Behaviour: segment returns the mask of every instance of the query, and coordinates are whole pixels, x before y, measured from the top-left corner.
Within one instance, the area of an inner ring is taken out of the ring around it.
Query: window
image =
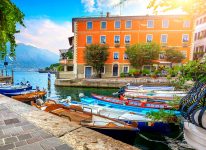
[[[162,28],[168,28],[169,26],[169,20],[163,20],[162,23]]]
[[[106,21],[102,21],[101,24],[101,29],[106,29],[106,25],[107,25]]]
[[[123,69],[123,73],[128,73],[129,71],[129,66],[124,66]]]
[[[115,44],[119,44],[120,42],[120,36],[119,35],[115,35],[114,38],[114,42]]]
[[[100,36],[100,42],[101,44],[105,44],[106,42],[106,36]]]
[[[125,38],[125,44],[129,44],[131,39],[130,40],[130,35],[126,35]]]
[[[114,52],[114,55],[113,56],[115,60],[119,59],[119,53],[118,52]]]
[[[86,42],[87,44],[91,44],[92,42],[92,36],[87,36]]]
[[[182,42],[188,42],[189,40],[189,35],[187,34],[183,34],[182,38]]]
[[[181,52],[184,56],[186,59],[187,55],[187,51],[183,50]]]
[[[131,28],[132,24],[131,21],[126,21],[126,28]]]
[[[128,58],[128,56],[125,52],[124,54],[124,59],[127,60]]]
[[[87,29],[92,29],[92,22],[90,21],[88,22],[87,23]]]
[[[190,26],[190,21],[189,20],[185,20],[183,23],[183,27],[185,28],[189,28]]]
[[[167,34],[162,34],[161,37],[161,43],[167,43]]]
[[[146,42],[152,42],[153,36],[151,35],[147,35]]]
[[[148,20],[147,23],[147,28],[153,28],[154,26],[154,21],[152,20]]]
[[[196,42],[197,38],[198,33],[195,33],[195,40]]]
[[[120,21],[115,21],[115,28],[119,29],[120,27]]]

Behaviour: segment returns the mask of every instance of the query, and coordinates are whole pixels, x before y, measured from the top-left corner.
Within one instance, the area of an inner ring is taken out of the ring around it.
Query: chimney
[[[106,14],[106,17],[109,17],[110,15],[110,13],[108,11]]]

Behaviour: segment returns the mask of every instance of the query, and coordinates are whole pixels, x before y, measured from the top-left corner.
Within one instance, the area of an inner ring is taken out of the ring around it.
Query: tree
[[[179,9],[180,9],[189,14],[194,15],[199,15],[205,12],[206,5],[205,0],[150,0],[150,2],[148,6],[148,8],[153,8],[154,12],[157,13],[160,9],[164,11],[165,12],[170,10]]]
[[[106,45],[95,44],[91,44],[91,45],[86,46],[85,51],[85,59],[87,64],[93,67],[96,71],[98,76],[101,78],[101,71],[104,66],[104,64],[107,59],[109,54],[108,49],[109,47]]]
[[[171,62],[174,63],[181,63],[184,58],[185,58],[183,54],[179,51],[174,49],[175,48],[169,48],[165,50],[166,54],[165,52],[166,60]]]
[[[182,79],[183,77],[186,81],[189,80],[197,81],[206,82],[206,64],[205,62],[195,61],[189,61],[188,63],[183,66],[181,72],[182,70]]]
[[[130,62],[133,67],[137,68],[141,68],[143,65],[147,64],[151,64],[153,59],[158,59],[160,51],[160,46],[158,44],[154,43],[140,43],[130,46],[127,47],[126,53],[128,56]]]
[[[24,15],[16,6],[16,5],[9,0],[1,0],[0,3],[0,47],[1,59],[3,59],[7,54],[7,53],[11,54],[9,55],[13,57],[15,56],[15,51],[16,43],[14,34],[19,32],[16,28],[16,24],[18,23],[23,26],[25,25],[23,23]],[[11,52],[7,52],[7,44],[10,43],[10,51]]]

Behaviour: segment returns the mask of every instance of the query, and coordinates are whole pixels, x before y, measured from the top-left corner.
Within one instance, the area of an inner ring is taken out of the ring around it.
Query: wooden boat
[[[100,101],[104,101],[120,105],[125,105],[135,107],[148,108],[163,109],[172,109],[172,107],[167,104],[168,103],[158,102],[148,102],[145,100],[134,100],[130,99],[124,100],[120,100],[117,98],[105,96],[95,94],[91,94],[93,98],[100,100]]]
[[[155,122],[148,118],[144,114],[132,112],[130,111],[113,108],[102,106],[95,104],[90,104],[74,101],[72,101],[68,103],[66,102],[64,102],[60,103],[63,104],[65,106],[75,105],[80,106],[83,110],[85,112],[95,114],[99,114],[99,115],[108,117],[114,119],[120,120],[125,122],[129,124],[137,124],[139,130],[142,131],[153,132],[157,132],[163,134],[170,134],[171,132],[171,125],[173,128],[176,127],[173,123],[167,123],[163,122],[160,120]],[[175,115],[174,118],[175,120]]]
[[[46,91],[37,91],[33,92],[20,95],[10,97],[16,100],[24,102],[28,102],[33,101],[39,98],[43,98],[46,94]]]
[[[139,129],[137,128],[137,124],[135,124],[131,125],[119,120],[115,119],[108,118],[108,117],[97,114],[93,114],[86,112],[83,111],[82,107],[73,105],[68,106],[70,107],[65,107],[64,105],[60,104],[53,104],[54,100],[53,102],[48,104],[48,103],[41,106],[36,107],[40,109],[43,107],[46,109],[44,111],[54,114],[58,116],[66,118],[73,122],[75,122],[83,126],[97,130],[101,130],[118,131],[120,132],[125,131],[127,132],[130,131],[134,132],[136,134]],[[32,103],[33,106],[37,106],[38,105],[33,102]]]

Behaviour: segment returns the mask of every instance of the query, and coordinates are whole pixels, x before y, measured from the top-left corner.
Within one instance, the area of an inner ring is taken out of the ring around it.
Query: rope
[[[140,137],[144,138],[144,139],[152,142],[156,142],[164,144],[168,146],[168,144],[164,141],[154,140],[150,139],[143,135],[144,134],[139,133]],[[183,132],[182,132],[175,138],[170,140],[174,141],[179,138],[179,137],[183,135]]]
[[[168,144],[167,143],[163,141],[155,140],[150,139],[143,135],[144,134],[139,133],[140,137],[141,137],[146,140],[153,142],[156,142],[164,144],[168,146]]]

